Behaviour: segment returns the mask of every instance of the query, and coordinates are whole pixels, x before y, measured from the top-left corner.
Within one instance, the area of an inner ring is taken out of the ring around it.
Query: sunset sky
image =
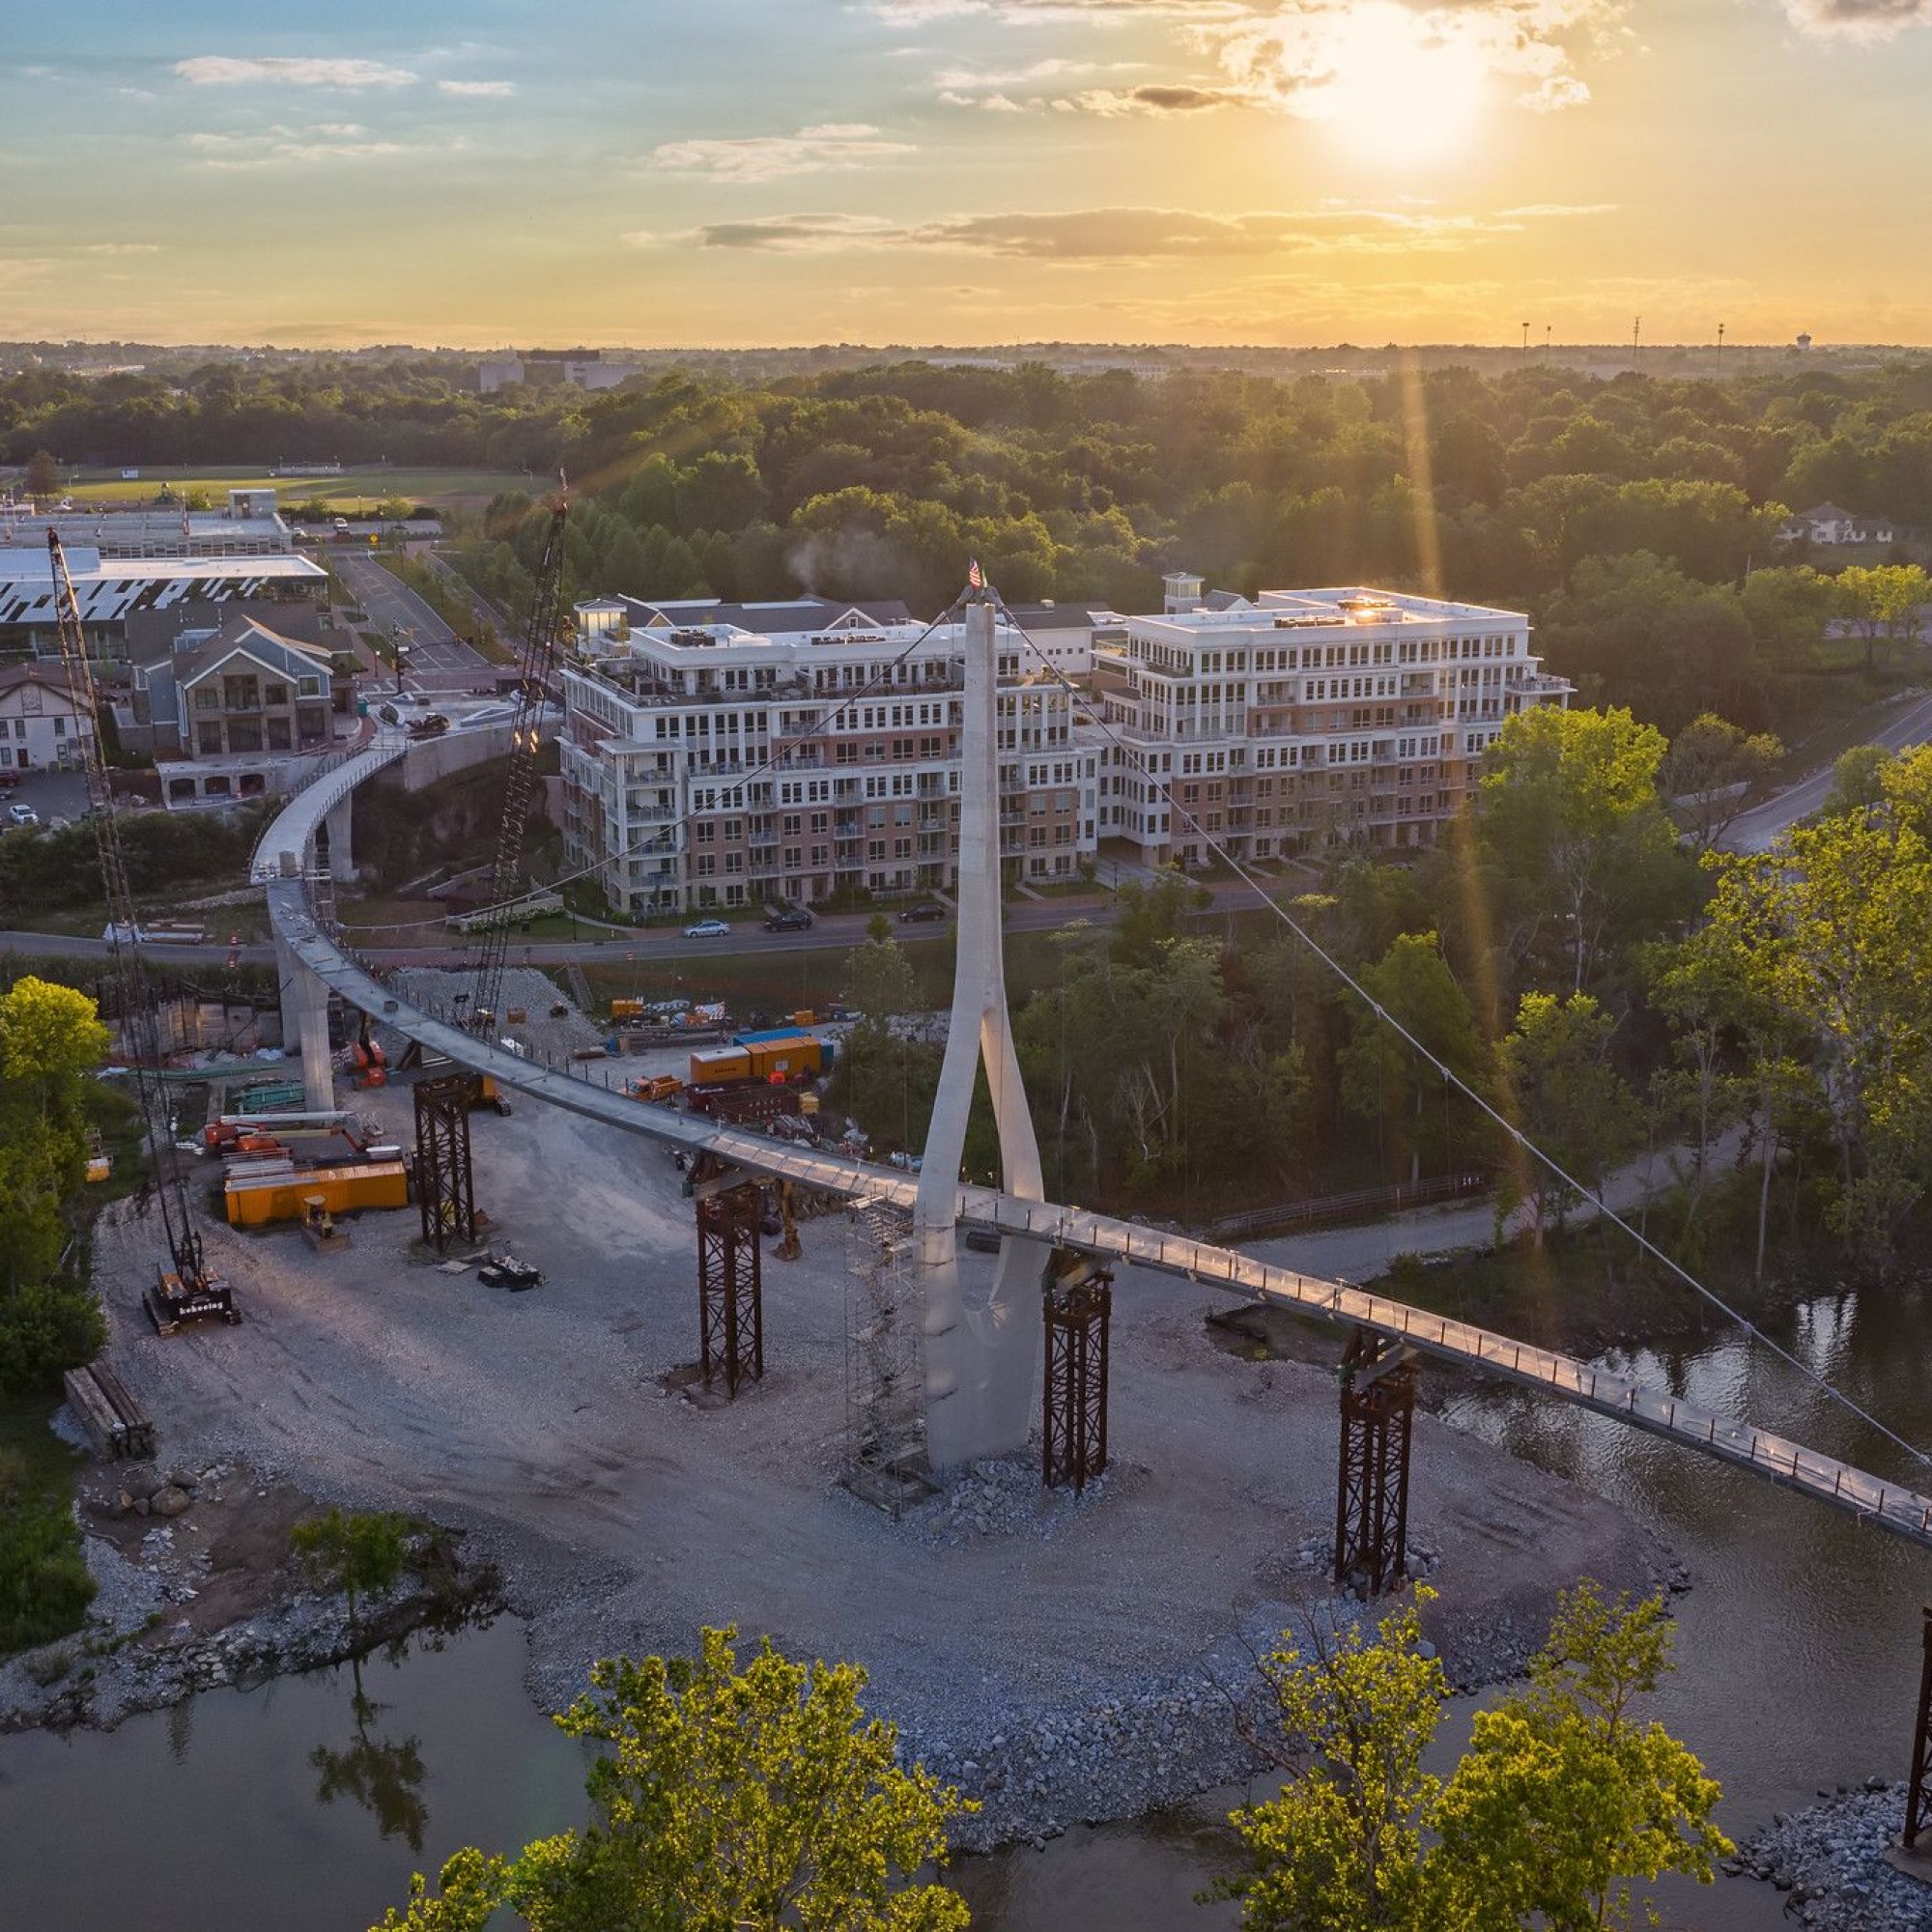
[[[1378,0],[401,0],[276,9],[226,0],[89,0],[85,6],[7,6],[0,44],[0,335],[253,342],[712,345],[1080,340],[1293,344],[1518,340],[1522,320],[1566,341],[1626,341],[1639,312],[1646,341],[1778,340],[1932,342],[1932,0],[1467,0],[1442,7]]]

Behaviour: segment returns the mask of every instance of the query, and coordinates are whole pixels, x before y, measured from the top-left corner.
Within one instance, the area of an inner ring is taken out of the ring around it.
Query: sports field
[[[276,475],[261,469],[142,466],[138,477],[125,479],[119,469],[76,470],[63,492],[77,504],[106,503],[135,505],[153,502],[164,485],[172,491],[186,489],[203,492],[218,506],[225,506],[225,493],[232,488],[275,489],[281,507],[317,500],[327,503],[333,515],[374,505],[392,497],[432,507],[481,504],[499,492],[521,490],[539,495],[550,480],[518,471],[371,466],[346,468],[341,473],[317,476]]]

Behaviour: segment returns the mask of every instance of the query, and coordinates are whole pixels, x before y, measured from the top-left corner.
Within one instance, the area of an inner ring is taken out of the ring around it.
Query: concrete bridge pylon
[[[926,1445],[930,1464],[937,1469],[1025,1449],[1037,1406],[1041,1350],[1040,1284],[1051,1244],[1006,1234],[990,1293],[965,1292],[956,1252],[960,1168],[979,1068],[983,1060],[997,1126],[1005,1193],[1020,1201],[1044,1201],[1041,1163],[1012,1040],[1004,973],[1000,863],[995,599],[978,586],[966,595],[964,626],[965,668],[961,763],[955,978],[949,1033],[915,1203],[914,1235],[924,1305]]]

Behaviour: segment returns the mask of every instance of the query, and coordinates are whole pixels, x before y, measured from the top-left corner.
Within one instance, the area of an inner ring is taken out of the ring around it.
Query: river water
[[[245,1932],[268,1922],[290,1932],[355,1932],[405,1896],[409,1877],[466,1842],[506,1848],[581,1817],[583,1757],[522,1694],[522,1627],[507,1619],[390,1664],[365,1664],[360,1722],[348,1669],[200,1696],[176,1712],[133,1719],[115,1733],[0,1738],[0,1924],[50,1932],[124,1923],[158,1932]],[[1919,1657],[1919,1605],[1932,1597],[1932,1558],[1836,1514],[1614,1423],[1525,1394],[1470,1383],[1449,1396],[1450,1421],[1601,1492],[1657,1529],[1690,1566],[1694,1586],[1678,1604],[1677,1668],[1656,1701],[1656,1714],[1700,1754],[1726,1790],[1721,1821],[1735,1838],[1833,1785],[1905,1774]],[[989,1932],[1230,1926],[1235,1910],[1193,1904],[1226,1849],[1181,1820],[1072,1832],[1045,1848],[965,1861],[954,1874]],[[1916,1443],[1932,1439],[1932,1304],[1920,1290],[1814,1297],[1774,1326],[1777,1339]],[[1742,1414],[1871,1469],[1925,1487],[1903,1454],[1761,1350],[1729,1338],[1602,1358],[1703,1405]],[[1666,1924],[1686,1932],[1766,1932],[1783,1924],[1778,1894],[1747,1880],[1660,1892]],[[1466,1710],[1444,1731],[1447,1751]]]

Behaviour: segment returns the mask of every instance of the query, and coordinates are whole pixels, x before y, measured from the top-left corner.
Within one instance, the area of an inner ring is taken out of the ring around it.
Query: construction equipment
[[[781,1179],[777,1186],[779,1214],[781,1225],[781,1238],[773,1253],[775,1260],[795,1261],[801,1259],[802,1247],[798,1233],[794,1209],[794,1187],[790,1179]]]
[[[304,1196],[301,1203],[301,1228],[312,1248],[319,1252],[330,1252],[348,1245],[350,1237],[346,1230],[337,1229],[326,1195],[316,1194]]]
[[[360,1015],[357,1038],[345,1050],[344,1059],[353,1075],[355,1087],[364,1089],[379,1088],[387,1083],[386,1056],[382,1046],[371,1038],[369,1015],[363,1011]]]
[[[520,894],[526,826],[539,795],[538,736],[548,682],[554,667],[560,629],[567,618],[563,602],[564,538],[568,510],[567,495],[559,491],[535,577],[529,616],[521,653],[497,845],[490,878],[486,913],[508,906]],[[512,915],[505,910],[475,927],[475,979],[468,1025],[480,1036],[493,1036],[497,1023]]]
[[[156,1001],[138,944],[136,914],[121,845],[119,824],[98,725],[102,712],[72,582],[57,529],[49,528],[47,536],[62,666],[71,693],[94,727],[79,732],[90,822],[94,833],[108,915],[106,936],[114,971],[122,1026],[153,1172],[154,1194],[160,1207],[168,1253],[167,1264],[157,1264],[156,1284],[143,1300],[158,1332],[169,1336],[185,1321],[217,1318],[231,1323],[240,1321],[231,1290],[207,1264],[170,1130],[164,1087],[156,1077],[162,1059]]]
[[[489,1285],[506,1286],[512,1292],[524,1292],[541,1286],[545,1279],[543,1272],[534,1265],[523,1262],[507,1252],[493,1252],[487,1262],[478,1268],[478,1280]]]

